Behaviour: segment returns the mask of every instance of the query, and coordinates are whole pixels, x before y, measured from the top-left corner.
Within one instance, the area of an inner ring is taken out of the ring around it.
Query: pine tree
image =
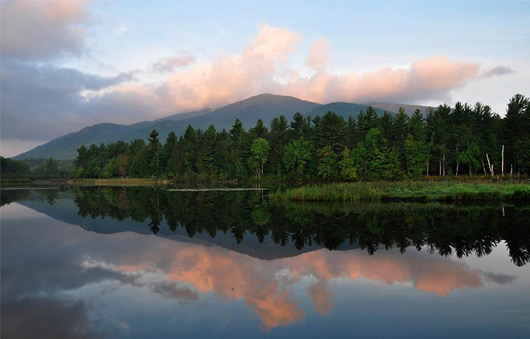
[[[157,177],[160,176],[160,153],[162,146],[158,138],[158,133],[154,128],[148,138],[148,147],[149,169],[149,175]]]

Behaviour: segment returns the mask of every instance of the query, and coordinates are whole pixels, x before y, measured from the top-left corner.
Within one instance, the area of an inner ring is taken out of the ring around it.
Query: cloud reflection
[[[5,219],[2,228],[2,319],[8,319],[8,326],[31,324],[33,320],[29,313],[19,312],[11,305],[23,302],[27,296],[49,296],[54,304],[49,307],[59,311],[72,306],[71,316],[81,313],[70,323],[79,325],[63,330],[78,333],[77,328],[89,328],[85,308],[73,303],[64,306],[64,292],[79,290],[85,286],[110,281],[118,282],[122,286],[141,288],[164,298],[187,304],[196,302],[202,293],[212,293],[223,302],[241,300],[259,319],[263,330],[269,331],[279,326],[286,326],[303,320],[306,312],[293,292],[294,286],[314,281],[305,289],[315,312],[325,316],[333,312],[333,280],[344,279],[351,281],[362,279],[386,285],[409,284],[420,291],[445,296],[454,291],[481,287],[486,282],[511,283],[516,277],[474,270],[462,262],[425,252],[408,251],[402,254],[398,250],[380,251],[372,255],[360,250],[337,251],[319,250],[292,257],[274,260],[261,260],[217,246],[177,242],[163,238],[127,233],[108,235],[97,234],[38,215],[33,214],[31,219]],[[2,211],[15,207],[17,213],[21,211],[18,205],[10,205]],[[31,278],[19,272],[21,268],[31,273]]]
[[[267,330],[280,326],[286,326],[304,318],[304,312],[290,291],[291,286],[301,281],[302,277],[313,277],[318,281],[306,290],[311,300],[315,311],[326,316],[332,311],[333,305],[331,300],[332,294],[328,289],[328,283],[334,279],[345,278],[353,280],[361,278],[389,285],[397,283],[410,283],[418,290],[444,296],[457,289],[463,290],[482,286],[486,275],[463,264],[444,257],[434,256],[424,252],[408,252],[400,254],[392,250],[371,255],[361,251],[337,251],[319,250],[294,257],[270,261],[264,261],[218,247],[206,247],[194,244],[181,244],[176,248],[170,244],[157,254],[172,257],[170,266],[163,270],[169,280],[189,284],[202,293],[214,292],[217,297],[224,301],[243,299],[248,307],[259,317],[263,328]],[[159,269],[156,265],[149,267],[141,263],[142,271]],[[287,274],[290,278],[284,279]]]

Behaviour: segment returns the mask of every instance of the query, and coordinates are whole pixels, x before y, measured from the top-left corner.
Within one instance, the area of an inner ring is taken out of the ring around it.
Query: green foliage
[[[408,177],[413,178],[417,178],[423,174],[425,170],[428,159],[427,146],[424,141],[417,141],[412,134],[409,134],[405,140],[404,147],[405,155],[406,169]]]
[[[30,172],[28,164],[23,161],[6,158],[0,156],[0,173],[2,176],[13,174],[23,175],[28,174]]]
[[[311,142],[301,137],[293,140],[286,146],[283,159],[283,162],[287,172],[292,173],[292,175],[298,175],[303,176],[306,172],[308,163],[311,159],[311,155],[313,148]]]
[[[340,171],[340,176],[342,180],[347,181],[354,181],[358,179],[358,173],[354,158],[351,150],[347,147],[341,152],[341,159],[339,163]]]
[[[523,140],[519,140],[515,142],[515,151],[517,155],[517,159],[519,168],[523,171],[529,174],[530,170],[530,138],[527,138]]]
[[[121,177],[156,178],[167,177],[179,180],[241,180],[266,175],[270,177],[305,180],[345,181],[414,178],[424,175],[446,176],[466,173],[470,175],[501,173],[502,145],[506,148],[504,159],[505,173],[530,174],[529,154],[530,124],[529,98],[518,94],[510,100],[505,119],[491,112],[491,107],[478,103],[473,106],[457,103],[454,108],[444,105],[428,109],[423,113],[417,110],[410,117],[401,107],[396,115],[386,112],[381,118],[371,106],[354,119],[351,115],[346,121],[339,115],[329,112],[322,116],[307,117],[297,112],[289,122],[283,115],[273,119],[269,129],[260,119],[247,131],[240,120],[236,119],[230,130],[217,131],[213,125],[204,131],[189,126],[181,137],[170,132],[163,145],[158,139],[158,133],[155,129],[150,133],[147,144],[142,140],[135,140],[128,144],[124,142],[79,147],[73,175],[80,178]]]
[[[155,129],[149,134],[148,141],[148,164],[150,168],[150,173],[152,173],[152,176],[159,177],[161,173],[160,158],[160,154],[162,146],[158,138],[158,133]]]
[[[258,165],[256,173],[259,179],[264,173],[264,165],[268,158],[270,150],[270,146],[267,140],[263,138],[259,137],[254,140],[251,147],[251,151],[254,159]]]
[[[44,171],[46,175],[50,176],[54,176],[58,174],[58,165],[56,161],[52,158],[49,158],[46,162],[45,164]]]
[[[326,145],[323,149],[320,150],[320,154],[318,168],[318,176],[323,179],[329,181],[337,179],[338,175],[337,157],[330,145]]]

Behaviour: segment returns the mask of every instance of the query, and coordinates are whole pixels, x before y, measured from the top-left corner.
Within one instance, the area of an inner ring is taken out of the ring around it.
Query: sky
[[[262,93],[288,95],[320,103],[342,101],[359,103],[382,102],[429,105],[482,102],[503,116],[509,98],[518,93],[530,96],[530,1],[425,1],[421,2],[345,1],[218,1],[51,1],[1,1],[0,64],[1,156],[13,156],[65,134],[102,122],[128,124],[210,107],[218,107]]]

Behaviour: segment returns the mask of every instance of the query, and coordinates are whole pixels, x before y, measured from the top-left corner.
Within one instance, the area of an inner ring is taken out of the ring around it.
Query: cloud
[[[288,30],[264,25],[256,36],[240,54],[220,54],[210,62],[197,63],[190,68],[169,74],[159,88],[143,88],[143,96],[150,101],[155,97],[174,112],[199,109],[206,107],[217,107],[258,94],[266,92],[293,96],[307,100],[324,103],[335,101],[362,102],[419,102],[427,100],[449,100],[451,91],[479,78],[481,68],[479,64],[462,61],[454,61],[442,55],[415,61],[408,66],[396,68],[384,67],[374,71],[362,73],[335,73],[328,71],[330,47],[326,39],[319,39],[313,42],[306,60],[306,65],[316,72],[310,76],[302,75],[301,71],[291,68],[289,62],[289,56],[295,52],[302,36]],[[139,96],[141,91],[135,90]]]
[[[286,29],[264,25],[260,30],[257,35],[241,53],[232,55],[220,54],[211,62],[198,63],[189,69],[168,75],[162,86],[162,90],[166,95],[167,104],[175,111],[180,111],[208,107],[218,107],[254,95],[259,94],[273,90],[277,92],[278,86],[276,78],[281,72],[281,68],[288,60],[288,56],[295,52],[297,44],[301,41],[301,36]]]
[[[428,100],[437,99],[448,100],[450,91],[455,88],[461,87],[478,76],[480,68],[477,64],[466,62],[454,62],[443,56],[436,56],[431,58],[415,61],[409,67],[393,68],[382,68],[375,71],[358,74],[354,73],[336,74],[325,72],[318,72],[309,78],[298,75],[292,76],[282,92],[308,100],[325,102],[336,101],[359,102],[371,102],[375,101],[388,102],[416,102],[420,100]]]
[[[195,56],[189,55],[185,56],[178,56],[169,58],[165,58],[153,64],[152,68],[155,72],[164,73],[173,71],[176,68],[182,68],[194,63],[196,59]]]
[[[488,281],[493,281],[499,284],[509,284],[513,282],[517,277],[510,275],[503,274],[499,274],[484,272],[483,275],[485,276],[485,280]]]
[[[2,336],[6,338],[17,338],[21,339],[32,338],[74,338],[78,339],[87,338],[101,338],[103,337],[91,331],[91,323],[88,316],[88,309],[86,305],[83,301],[77,301],[45,297],[41,298],[35,297],[24,297],[14,301],[6,302],[2,302]]]
[[[54,137],[84,126],[90,122],[105,120],[109,115],[110,105],[100,110],[92,110],[88,103],[92,101],[83,94],[87,92],[97,92],[133,79],[133,73],[124,73],[111,77],[107,77],[82,73],[78,70],[47,65],[38,65],[9,60],[2,60],[0,74],[2,97],[0,104],[2,125],[2,139],[18,139],[24,134],[25,139],[40,140]]]
[[[506,75],[514,73],[514,72],[510,67],[504,66],[500,65],[502,66],[497,66],[493,68],[485,70],[484,71],[482,75],[484,77],[499,76]]]
[[[198,299],[198,293],[186,287],[179,286],[174,283],[164,281],[160,281],[162,282],[157,282],[150,285],[152,291],[163,296],[163,297],[180,300],[186,300],[190,301]]]
[[[332,295],[327,288],[327,280],[321,280],[307,289],[307,292],[311,299],[312,304],[315,311],[323,315],[327,316],[331,311],[333,307],[331,300]]]
[[[326,66],[327,61],[330,48],[329,44],[325,38],[320,38],[312,43],[310,51],[308,56],[306,60],[306,65],[316,71],[324,71]]]
[[[83,46],[87,33],[83,26],[90,18],[87,8],[88,1],[83,0],[73,1],[39,1],[18,0],[14,1],[2,1],[0,10],[1,20],[1,34],[0,47],[2,56],[11,57],[26,60],[47,59],[67,55],[80,55],[83,50]]]
[[[323,38],[313,41],[305,62],[313,72],[309,75],[291,65],[290,60],[302,40],[302,36],[290,30],[265,24],[240,52],[234,54],[220,53],[210,61],[195,62],[195,56],[182,56],[164,59],[150,66],[152,70],[166,74],[164,80],[157,84],[147,84],[134,81],[133,73],[118,74],[112,77],[88,74],[78,70],[60,67],[47,63],[28,63],[10,58],[2,61],[1,79],[2,89],[2,139],[16,139],[23,135],[34,140],[51,139],[93,124],[104,122],[127,124],[160,118],[172,114],[212,107],[218,107],[262,93],[274,93],[322,103],[337,101],[417,103],[428,101],[449,101],[452,91],[482,77],[481,66],[477,63],[451,60],[443,55],[412,61],[410,65],[394,68],[386,67],[363,73],[337,73],[329,70],[330,44]],[[2,47],[8,55],[22,59],[48,58],[81,53],[84,36],[77,24],[86,21],[86,2],[76,2],[69,5],[56,5],[64,2],[53,2],[50,8],[58,8],[56,13],[39,2],[19,2],[2,4],[8,12],[20,16],[24,13],[39,13],[43,16],[30,31],[39,31],[39,25],[44,25],[43,34],[35,46],[30,43],[36,39],[10,19],[5,25],[10,36]],[[485,72],[491,76],[505,74],[509,69],[498,67]],[[23,36],[19,43],[15,43],[17,36]],[[27,23],[28,19],[20,19]]]

